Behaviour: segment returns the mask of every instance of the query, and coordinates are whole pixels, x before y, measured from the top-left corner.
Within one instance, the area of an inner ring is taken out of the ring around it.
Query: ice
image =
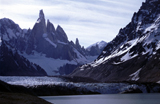
[[[18,85],[27,86],[25,87],[30,86],[45,85],[57,84],[65,82],[60,78],[54,77],[29,77],[25,76],[27,77],[17,76],[0,76],[0,80],[1,80],[10,84],[14,85]]]
[[[66,82],[62,79],[57,77],[32,77],[16,76],[0,76],[0,80],[1,80],[7,83],[14,85],[21,85],[27,87],[36,87],[42,85],[48,85],[48,86],[52,85],[56,85],[66,87],[70,89],[75,89],[75,88],[79,91],[83,91],[83,89],[90,90],[88,91],[98,92],[102,94],[115,94],[123,92],[132,88],[138,88],[142,90],[142,92],[146,93],[147,92],[146,88],[147,89],[144,85],[139,86],[135,84],[119,83],[80,83]]]
[[[131,80],[135,81],[139,80],[139,74],[142,68],[141,68],[134,73],[129,76],[133,78]]]

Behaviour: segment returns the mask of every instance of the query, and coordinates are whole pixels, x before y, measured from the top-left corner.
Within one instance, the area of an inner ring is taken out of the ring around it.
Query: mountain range
[[[94,47],[94,50],[95,54],[90,54],[93,52],[88,52],[85,48],[80,45],[78,38],[77,38],[75,44],[73,41],[69,41],[67,35],[61,26],[59,24],[56,29],[53,24],[52,24],[48,19],[46,24],[45,16],[42,9],[41,11],[40,9],[39,17],[36,22],[32,29],[21,29],[18,24],[15,23],[11,20],[7,18],[0,19],[0,75],[16,75],[23,76],[21,75],[34,76],[45,76],[50,75],[48,76],[59,75],[65,75],[70,73],[77,67],[81,65],[89,62],[96,58],[99,55],[100,51],[99,47]],[[106,46],[102,47],[103,48]]]
[[[126,27],[120,29],[118,34],[112,41],[108,42],[106,46],[102,52],[95,61],[92,62],[79,67],[70,74],[70,76],[88,77],[103,82],[122,82],[127,81],[132,82],[130,81],[145,82],[156,82],[156,83],[160,81],[160,1],[158,0],[145,0],[147,1],[143,2],[138,12],[135,12],[132,18],[130,23],[126,25]]]

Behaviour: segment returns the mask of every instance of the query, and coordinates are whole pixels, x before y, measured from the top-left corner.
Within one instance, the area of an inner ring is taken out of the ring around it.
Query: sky
[[[110,42],[118,33],[121,27],[122,28],[123,28],[130,22],[134,12],[137,12],[142,4],[145,0],[0,0],[0,19],[3,18],[8,18],[12,20],[17,24],[23,29],[27,29],[31,28],[32,29],[39,16],[39,12],[42,8],[45,15],[46,22],[48,18],[54,25],[56,29],[57,25],[59,25],[63,28],[67,35],[69,40],[72,40],[74,43],[77,37],[78,38],[81,45],[85,47],[87,47],[92,44],[104,40],[102,41]]]

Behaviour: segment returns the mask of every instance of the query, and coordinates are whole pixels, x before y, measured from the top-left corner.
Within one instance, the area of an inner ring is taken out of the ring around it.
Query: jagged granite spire
[[[38,23],[43,22],[44,24],[45,20],[45,17],[43,11],[44,10],[40,10],[39,14],[39,18],[38,18],[36,23]]]
[[[55,28],[53,24],[49,21],[49,18],[47,21],[47,32],[54,32],[55,34]]]
[[[45,43],[44,38],[43,40],[44,37],[44,33],[46,37],[49,36],[45,33],[47,33],[47,29],[45,21],[45,17],[43,11],[44,10],[40,10],[39,15],[39,19],[38,17],[37,21],[34,26],[31,32],[31,34],[29,38],[30,41],[28,41],[29,46],[28,44],[26,51],[29,55],[32,51],[33,50],[38,50],[36,51],[40,52],[44,49],[42,47]]]
[[[57,40],[56,35],[56,33],[54,25],[49,21],[49,18],[47,21],[47,30],[48,38],[52,41],[56,41]]]
[[[80,46],[78,38],[76,38],[76,43],[75,43],[77,48],[81,48],[81,46]]]
[[[56,29],[56,33],[59,34],[57,36],[59,40],[63,42],[68,43],[68,38],[65,32],[61,26],[59,24]]]
[[[44,15],[43,10],[44,9],[40,10],[39,17],[40,19],[44,19]]]

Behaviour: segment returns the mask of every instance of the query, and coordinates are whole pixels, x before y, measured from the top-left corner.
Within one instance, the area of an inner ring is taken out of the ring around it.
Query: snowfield
[[[78,64],[74,61],[70,61],[66,60],[58,59],[49,58],[45,57],[45,54],[41,54],[36,52],[34,52],[34,55],[30,55],[23,53],[25,54],[21,54],[31,62],[36,64],[43,68],[47,73],[47,75],[51,76],[54,75],[59,75],[59,71],[58,73],[59,70],[59,67],[64,66],[62,65],[69,64],[76,65]]]
[[[77,63],[84,64],[90,62],[98,57],[99,56],[87,56],[86,58],[82,57],[78,51],[75,49],[74,51],[76,52],[77,51],[78,57],[78,58],[71,61],[67,60],[58,59],[50,58],[46,57],[46,55],[41,53],[39,53],[35,51],[34,50],[34,55],[29,55],[25,53],[21,54],[23,53],[18,53],[20,54],[26,58],[31,62],[36,64],[43,68],[46,72],[48,76],[59,75],[59,68],[67,64],[75,65],[79,64]]]

